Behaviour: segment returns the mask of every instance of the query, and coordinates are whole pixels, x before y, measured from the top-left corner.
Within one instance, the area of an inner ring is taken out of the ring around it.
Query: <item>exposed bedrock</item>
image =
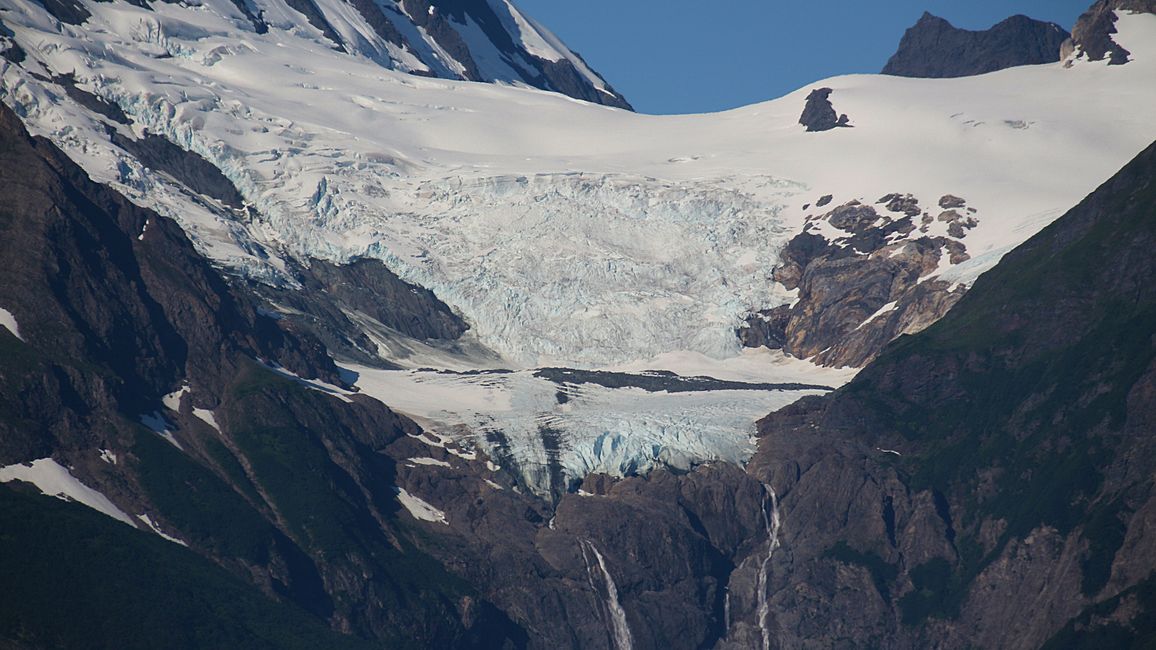
[[[976,221],[957,211],[944,211],[932,218],[911,195],[889,194],[873,206],[851,201],[816,217],[782,251],[780,264],[772,271],[772,279],[799,293],[796,303],[751,315],[739,335],[745,346],[773,348],[829,366],[861,366],[872,359],[885,345],[902,334],[920,331],[941,317],[963,294],[964,288],[933,277],[942,266],[961,263],[969,258],[964,244],[953,236],[964,237]],[[934,222],[946,227],[950,236],[926,235]],[[940,203],[962,206],[964,200],[948,195]]]
[[[1054,23],[1040,21],[1021,15],[1011,17],[986,30],[974,31],[958,28],[944,19],[925,12],[916,24],[906,31],[897,50],[884,67],[882,74],[910,77],[945,78],[977,75],[1017,66],[1050,63],[1060,60],[1061,46],[1070,34]]]
[[[833,91],[831,88],[822,88],[813,90],[808,96],[799,123],[805,126],[808,132],[815,132],[831,130],[837,127],[850,127],[848,115],[838,115],[831,102],[830,97]]]

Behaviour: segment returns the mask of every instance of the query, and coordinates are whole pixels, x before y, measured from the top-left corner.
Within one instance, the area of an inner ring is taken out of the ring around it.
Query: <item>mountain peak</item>
[[[968,76],[990,72],[1010,67],[1060,61],[1060,48],[1069,34],[1056,24],[1035,20],[1023,15],[1016,15],[1001,22],[986,31],[972,31],[955,27],[947,20],[925,11],[919,20],[905,32],[898,49],[881,72],[890,75],[912,77],[939,78]]]

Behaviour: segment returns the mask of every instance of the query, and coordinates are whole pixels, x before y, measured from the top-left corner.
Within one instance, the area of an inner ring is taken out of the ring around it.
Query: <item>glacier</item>
[[[451,372],[426,368],[387,370],[347,364],[346,370],[355,375],[357,389],[416,419],[433,438],[423,440],[438,447],[451,440],[468,454],[479,450],[523,479],[528,488],[543,494],[573,488],[578,480],[593,473],[621,476],[647,472],[658,467],[689,469],[704,462],[721,461],[742,465],[755,451],[756,420],[805,396],[826,393],[821,387],[771,390],[752,382],[762,379],[781,382],[783,377],[807,380],[817,386],[837,387],[853,377],[855,371],[798,367],[806,364],[769,351],[749,351],[746,356],[758,359],[759,375],[742,374],[739,378],[751,388],[681,392],[551,381],[532,371]],[[718,364],[716,374],[728,375],[727,364]]]
[[[717,391],[659,394],[584,386],[566,405],[557,403],[556,387],[532,375],[536,367],[659,369],[662,354],[694,359],[695,373],[725,373],[729,363],[745,358],[734,333],[749,313],[793,302],[795,295],[769,279],[783,245],[801,230],[819,196],[870,203],[890,192],[910,193],[928,206],[947,193],[966,198],[979,221],[965,241],[972,260],[936,270],[939,277],[966,284],[1071,206],[1156,138],[1156,16],[1120,14],[1117,37],[1134,54],[1132,63],[1114,67],[1083,61],[1017,68],[963,79],[932,80],[856,75],[828,79],[775,100],[714,115],[645,116],[523,87],[417,77],[382,65],[380,49],[340,53],[318,31],[262,0],[254,5],[269,10],[269,33],[254,33],[230,0],[139,7],[125,2],[84,3],[93,15],[82,27],[60,24],[32,0],[0,0],[4,23],[29,56],[22,65],[0,59],[0,98],[23,118],[31,131],[55,142],[96,180],[180,223],[200,251],[227,272],[274,285],[293,286],[287,261],[379,259],[403,279],[428,288],[465,318],[478,345],[493,352],[483,366],[513,369],[512,375],[467,378],[419,372],[421,360],[441,369],[471,368],[472,359],[418,354],[396,372],[357,367],[361,389],[445,435],[495,455],[504,446],[532,485],[544,486],[552,462],[573,478],[597,471],[619,474],[717,460],[741,462],[750,454],[754,420],[804,394],[799,391]],[[178,180],[151,171],[108,138],[109,128],[130,139],[157,134],[217,166],[246,200],[241,211],[190,192]],[[807,92],[829,86],[856,128],[808,135],[796,122]],[[133,124],[113,123],[71,99],[55,79],[69,73],[80,88],[123,110]],[[539,29],[526,43],[554,58],[569,52],[509,4],[494,2],[514,23]],[[755,373],[760,381],[789,382],[822,372],[801,363],[768,363]],[[316,3],[330,21],[366,33],[337,0]],[[541,431],[560,431],[561,443],[547,449]],[[841,386],[849,372],[833,371],[825,385]]]

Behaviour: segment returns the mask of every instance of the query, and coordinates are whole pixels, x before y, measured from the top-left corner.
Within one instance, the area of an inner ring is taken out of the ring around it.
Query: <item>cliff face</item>
[[[971,31],[955,27],[945,20],[925,12],[918,22],[906,31],[897,50],[882,70],[883,74],[909,77],[944,78],[978,75],[1010,67],[1056,62],[1060,60],[1060,47],[1070,35],[1056,24],[1039,21],[1020,15],[1009,18],[984,31]]]
[[[760,453],[747,469],[774,487],[782,497],[785,552],[776,559],[773,595],[778,637],[786,647],[853,633],[907,647],[978,645],[982,647],[1038,647],[1056,635],[1058,647],[1150,636],[1151,584],[1156,541],[1149,532],[1156,462],[1151,434],[1156,405],[1156,264],[1148,251],[1156,240],[1156,150],[1152,147],[1077,207],[1011,254],[976,284],[943,319],[920,334],[901,338],[845,388],[828,399],[808,400],[762,421]],[[839,620],[835,630],[813,628],[814,620]]]
[[[188,646],[226,642],[252,647],[289,647],[260,636],[276,617],[305,617],[302,625],[324,646],[351,646],[358,639],[467,647],[498,644],[521,633],[504,616],[406,541],[391,483],[394,461],[378,451],[417,428],[374,400],[338,396],[338,371],[318,342],[258,313],[251,297],[233,290],[194,250],[177,225],[92,182],[51,144],[29,137],[14,114],[0,106],[0,185],[6,194],[0,212],[0,300],[6,323],[0,330],[0,464],[20,473],[19,465],[49,459],[86,488],[97,490],[141,530],[108,520],[104,528],[79,517],[75,536],[62,535],[40,545],[37,529],[9,519],[3,529],[20,551],[0,558],[4,575],[21,575],[26,566],[59,566],[75,557],[120,566],[119,548],[144,548],[143,564],[174,562],[208,577],[188,579],[189,599],[209,602],[213,585],[230,584],[228,599],[246,608],[228,615],[240,628],[205,638],[204,609],[192,606],[185,615],[150,611],[142,616],[151,625],[163,619],[189,632],[172,637]],[[69,633],[87,629],[84,643],[98,646],[154,642],[99,621],[101,609],[84,603],[107,598],[95,573],[85,573],[52,592],[35,580],[7,580],[13,602],[24,603],[0,623],[0,636],[36,647],[78,643]],[[37,602],[69,610],[68,626],[27,604]],[[135,569],[125,588],[131,602],[147,591]],[[176,541],[159,550],[141,537],[159,540],[156,530]],[[12,481],[0,488],[17,508],[31,507],[8,494]],[[90,545],[93,538],[111,543],[108,555]],[[217,566],[207,565],[178,545],[185,545]],[[330,394],[316,390],[303,378],[312,378]],[[328,636],[325,626],[354,637]]]

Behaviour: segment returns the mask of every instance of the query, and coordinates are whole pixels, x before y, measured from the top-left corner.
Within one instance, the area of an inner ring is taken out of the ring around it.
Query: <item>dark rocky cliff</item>
[[[762,421],[760,451],[747,469],[779,490],[784,518],[784,551],[774,565],[773,596],[777,637],[785,648],[849,638],[896,647],[1038,647],[1052,639],[1056,647],[1121,647],[1154,636],[1152,572],[1156,567],[1156,539],[1151,535],[1156,459],[1156,260],[1149,251],[1156,242],[1156,144],[1078,206],[1011,254],[976,284],[943,319],[920,334],[899,339],[849,385],[828,399],[809,399]],[[837,627],[816,626],[814,622],[835,620]]]
[[[882,70],[883,74],[909,77],[944,78],[976,75],[1016,66],[1059,62],[1061,46],[1070,34],[1056,24],[1039,21],[1020,15],[1009,18],[984,31],[971,31],[955,27],[946,20],[925,12],[918,22],[905,32],[898,49]]]
[[[257,312],[253,299],[234,290],[194,250],[177,225],[96,184],[48,142],[28,137],[15,114],[0,106],[0,304],[19,322],[20,338],[0,328],[0,466],[51,458],[132,516],[141,515],[213,564],[206,565],[170,541],[158,551],[144,522],[137,531],[108,519],[114,530],[81,520],[74,536],[60,535],[48,546],[37,543],[37,529],[8,519],[0,535],[23,551],[0,555],[0,575],[22,575],[26,564],[53,566],[78,559],[82,565],[125,561],[118,548],[146,545],[142,563],[171,561],[199,572],[188,584],[190,603],[211,601],[211,585],[232,584],[226,600],[247,608],[228,615],[230,632],[204,637],[204,608],[192,605],[184,616],[158,607],[142,612],[136,623],[148,628],[170,622],[193,631],[176,648],[221,644],[242,647],[290,647],[295,644],[259,638],[270,620],[299,617],[323,647],[345,647],[365,638],[392,646],[499,647],[525,637],[517,627],[432,558],[415,549],[393,493],[394,461],[380,450],[418,429],[377,402],[356,396],[343,399],[307,387],[287,373],[340,384],[337,369],[317,341]],[[64,630],[86,629],[90,647],[153,647],[154,641],[99,619],[102,609],[85,604],[110,598],[96,571],[48,587],[35,580],[6,580],[6,597],[25,604],[0,617],[0,636],[34,648],[76,643]],[[66,607],[69,624],[27,605],[38,601]],[[147,589],[135,569],[123,589]],[[122,602],[146,602],[135,591]],[[145,542],[125,541],[130,534],[149,538]],[[106,552],[93,539],[113,544]]]

